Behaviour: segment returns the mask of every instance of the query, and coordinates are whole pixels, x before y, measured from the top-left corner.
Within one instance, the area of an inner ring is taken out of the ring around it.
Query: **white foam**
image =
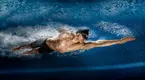
[[[132,32],[126,27],[123,25],[121,25],[117,23],[114,23],[102,21],[98,23],[97,26],[98,27],[103,30],[110,33],[115,34],[118,36],[133,36]]]

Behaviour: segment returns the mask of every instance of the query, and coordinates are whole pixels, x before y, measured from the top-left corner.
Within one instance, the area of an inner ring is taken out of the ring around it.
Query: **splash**
[[[61,27],[62,29],[62,27],[67,30],[71,32],[75,32],[79,29],[83,29],[88,27],[82,26],[78,27],[80,28],[75,28],[72,26],[61,24],[48,24],[50,25],[42,26],[24,26],[26,27],[21,26],[13,28],[8,28],[4,30],[1,30],[0,33],[0,56],[6,56],[11,57],[16,56],[20,56],[20,53],[21,55],[24,51],[29,50],[31,49],[26,49],[16,52],[12,52],[11,49],[13,47],[20,46],[18,45],[28,44],[38,39],[45,38],[53,39],[57,38],[57,37],[59,34],[60,33],[56,30],[60,28],[57,27]],[[74,54],[73,52],[72,54]]]
[[[101,21],[101,23],[100,21],[97,25],[98,27],[106,32],[108,32],[112,34],[116,34],[118,36],[133,36],[133,34],[128,28],[123,25],[117,24],[119,23],[114,23]]]
[[[23,53],[25,51],[30,49],[25,49],[21,51],[17,52],[12,52],[11,49],[12,47],[25,44],[28,44],[38,39],[42,38],[46,38],[55,39],[59,34],[58,30],[57,32],[58,27],[62,27],[67,30],[72,32],[76,32],[79,29],[89,29],[87,26],[80,26],[77,28],[73,26],[71,26],[64,24],[52,23],[50,23],[45,26],[39,26],[41,25],[35,26],[21,26],[13,28],[8,28],[4,30],[1,30],[0,33],[0,45],[1,43],[0,48],[0,56],[16,57]],[[118,36],[122,36],[133,35],[131,31],[126,27],[118,24],[119,23],[113,23],[105,22],[101,21],[103,22],[98,23],[99,28],[103,29],[105,31],[110,33],[115,34]],[[82,53],[86,50],[80,50],[78,51],[74,51],[64,54],[63,55],[58,53],[59,52],[53,52],[58,56],[70,56]],[[99,35],[95,33],[97,32],[95,31],[90,29],[90,30],[89,38],[94,38]],[[106,38],[104,37],[100,37],[98,41],[101,40],[106,40]],[[29,56],[28,54],[27,56]]]

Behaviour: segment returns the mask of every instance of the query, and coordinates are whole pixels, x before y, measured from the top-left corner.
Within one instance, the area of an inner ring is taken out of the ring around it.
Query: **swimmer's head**
[[[89,31],[89,29],[82,29],[80,30],[79,30],[75,33],[80,34],[81,34],[84,39],[88,39]]]
[[[89,29],[80,29],[82,30],[78,30],[76,33],[76,38],[78,41],[78,42],[82,43],[86,40],[88,39],[89,31]]]

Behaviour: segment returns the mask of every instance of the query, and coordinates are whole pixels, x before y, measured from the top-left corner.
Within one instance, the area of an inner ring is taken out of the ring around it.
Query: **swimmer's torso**
[[[56,39],[55,40],[51,40],[49,38],[46,42],[47,45],[52,49],[63,53],[64,52],[70,51],[69,50],[69,48],[72,44],[72,40],[74,36],[73,34],[66,34],[68,35],[65,34],[60,36]]]

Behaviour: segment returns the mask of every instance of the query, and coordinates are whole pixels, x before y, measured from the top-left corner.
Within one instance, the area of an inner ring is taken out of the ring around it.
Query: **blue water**
[[[92,1],[86,0],[69,0],[71,1],[65,0],[0,0],[0,58],[1,56],[0,65],[0,74],[19,73],[29,73],[46,72],[50,73],[53,72],[58,73],[56,72],[71,71],[86,71],[90,71],[120,69],[124,69],[133,68],[133,73],[137,72],[136,68],[145,67],[145,37],[144,39],[145,33],[145,4],[145,0],[90,0]],[[27,42],[31,42],[41,37],[45,37],[58,35],[56,29],[61,28],[59,27],[64,27],[70,30],[74,31],[81,28],[86,28],[90,29],[89,40],[104,40],[119,39],[126,36],[132,36],[136,37],[136,41],[126,43],[121,45],[115,45],[107,47],[96,48],[84,51],[76,51],[68,53],[65,55],[61,55],[57,52],[55,52],[50,55],[32,55],[21,57],[18,55],[22,53],[20,52],[14,53],[10,51],[11,47]]]

